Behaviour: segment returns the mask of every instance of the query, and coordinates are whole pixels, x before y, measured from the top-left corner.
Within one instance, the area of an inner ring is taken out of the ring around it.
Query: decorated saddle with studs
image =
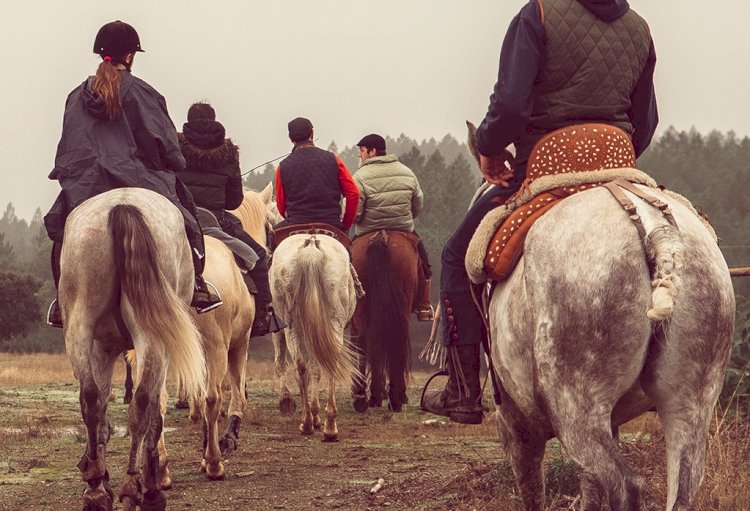
[[[636,160],[633,146],[628,135],[617,127],[603,124],[582,124],[559,129],[544,136],[535,146],[531,153],[527,167],[527,176],[519,191],[502,206],[489,214],[483,221],[470,245],[466,261],[468,274],[474,283],[490,280],[502,281],[509,276],[523,253],[525,238],[534,222],[563,199],[578,192],[593,188],[617,179],[655,186],[655,182],[645,174],[635,169]]]

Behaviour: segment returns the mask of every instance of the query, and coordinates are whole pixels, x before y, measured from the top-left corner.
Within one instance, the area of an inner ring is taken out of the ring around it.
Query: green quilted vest
[[[601,20],[576,0],[541,0],[544,12],[544,27],[546,35],[545,55],[533,92],[534,99],[529,132],[542,133],[573,124],[589,122],[601,122],[614,125],[631,134],[633,129],[627,114],[630,104],[630,96],[648,57],[651,38],[647,23],[631,9],[625,15],[610,23]]]

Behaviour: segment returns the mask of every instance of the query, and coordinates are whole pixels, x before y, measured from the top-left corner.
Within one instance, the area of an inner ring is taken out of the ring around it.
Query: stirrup
[[[433,374],[427,381],[424,386],[420,398],[420,410],[424,410],[423,406],[424,398],[426,392],[430,384],[434,378],[441,376],[450,376],[447,370],[442,369]]]
[[[430,322],[434,321],[434,315],[435,317],[434,309],[430,303],[429,309],[416,310],[417,320],[421,322]]]
[[[53,309],[57,309],[58,314],[60,314],[59,305],[56,297],[51,303],[48,309],[46,319],[46,323],[50,326],[57,328],[63,328],[63,325],[61,317],[52,318]]]
[[[208,298],[215,297],[218,301],[211,302],[204,305],[195,305],[198,314],[202,314],[213,310],[223,305],[223,302],[219,292],[216,286],[205,280],[203,281],[208,289],[209,285],[213,289],[215,294],[212,294],[210,290],[205,291]],[[204,293],[204,291],[196,289],[196,291],[200,293]]]

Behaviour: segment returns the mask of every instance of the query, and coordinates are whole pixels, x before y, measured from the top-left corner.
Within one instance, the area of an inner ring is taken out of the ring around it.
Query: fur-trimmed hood
[[[191,140],[187,133],[178,133],[178,139],[182,153],[185,158],[188,167],[216,167],[239,162],[239,148],[229,139],[222,139],[215,147],[202,147]]]

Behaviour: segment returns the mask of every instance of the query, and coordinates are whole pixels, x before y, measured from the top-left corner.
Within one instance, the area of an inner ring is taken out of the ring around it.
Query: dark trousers
[[[268,275],[268,259],[266,249],[250,236],[242,227],[241,221],[231,213],[225,212],[216,216],[223,231],[231,236],[240,240],[246,244],[257,254],[259,258],[254,267],[249,273],[257,289],[258,293],[256,296],[256,306],[259,308],[268,304],[272,301]],[[220,212],[214,212],[215,215]]]
[[[512,179],[508,189],[496,185],[475,201],[460,224],[446,243],[441,256],[440,297],[443,312],[442,323],[444,345],[467,345],[480,343],[484,332],[484,325],[481,315],[472,298],[470,281],[465,268],[465,257],[469,243],[482,219],[491,210],[502,204],[521,187],[524,176],[520,175]]]

